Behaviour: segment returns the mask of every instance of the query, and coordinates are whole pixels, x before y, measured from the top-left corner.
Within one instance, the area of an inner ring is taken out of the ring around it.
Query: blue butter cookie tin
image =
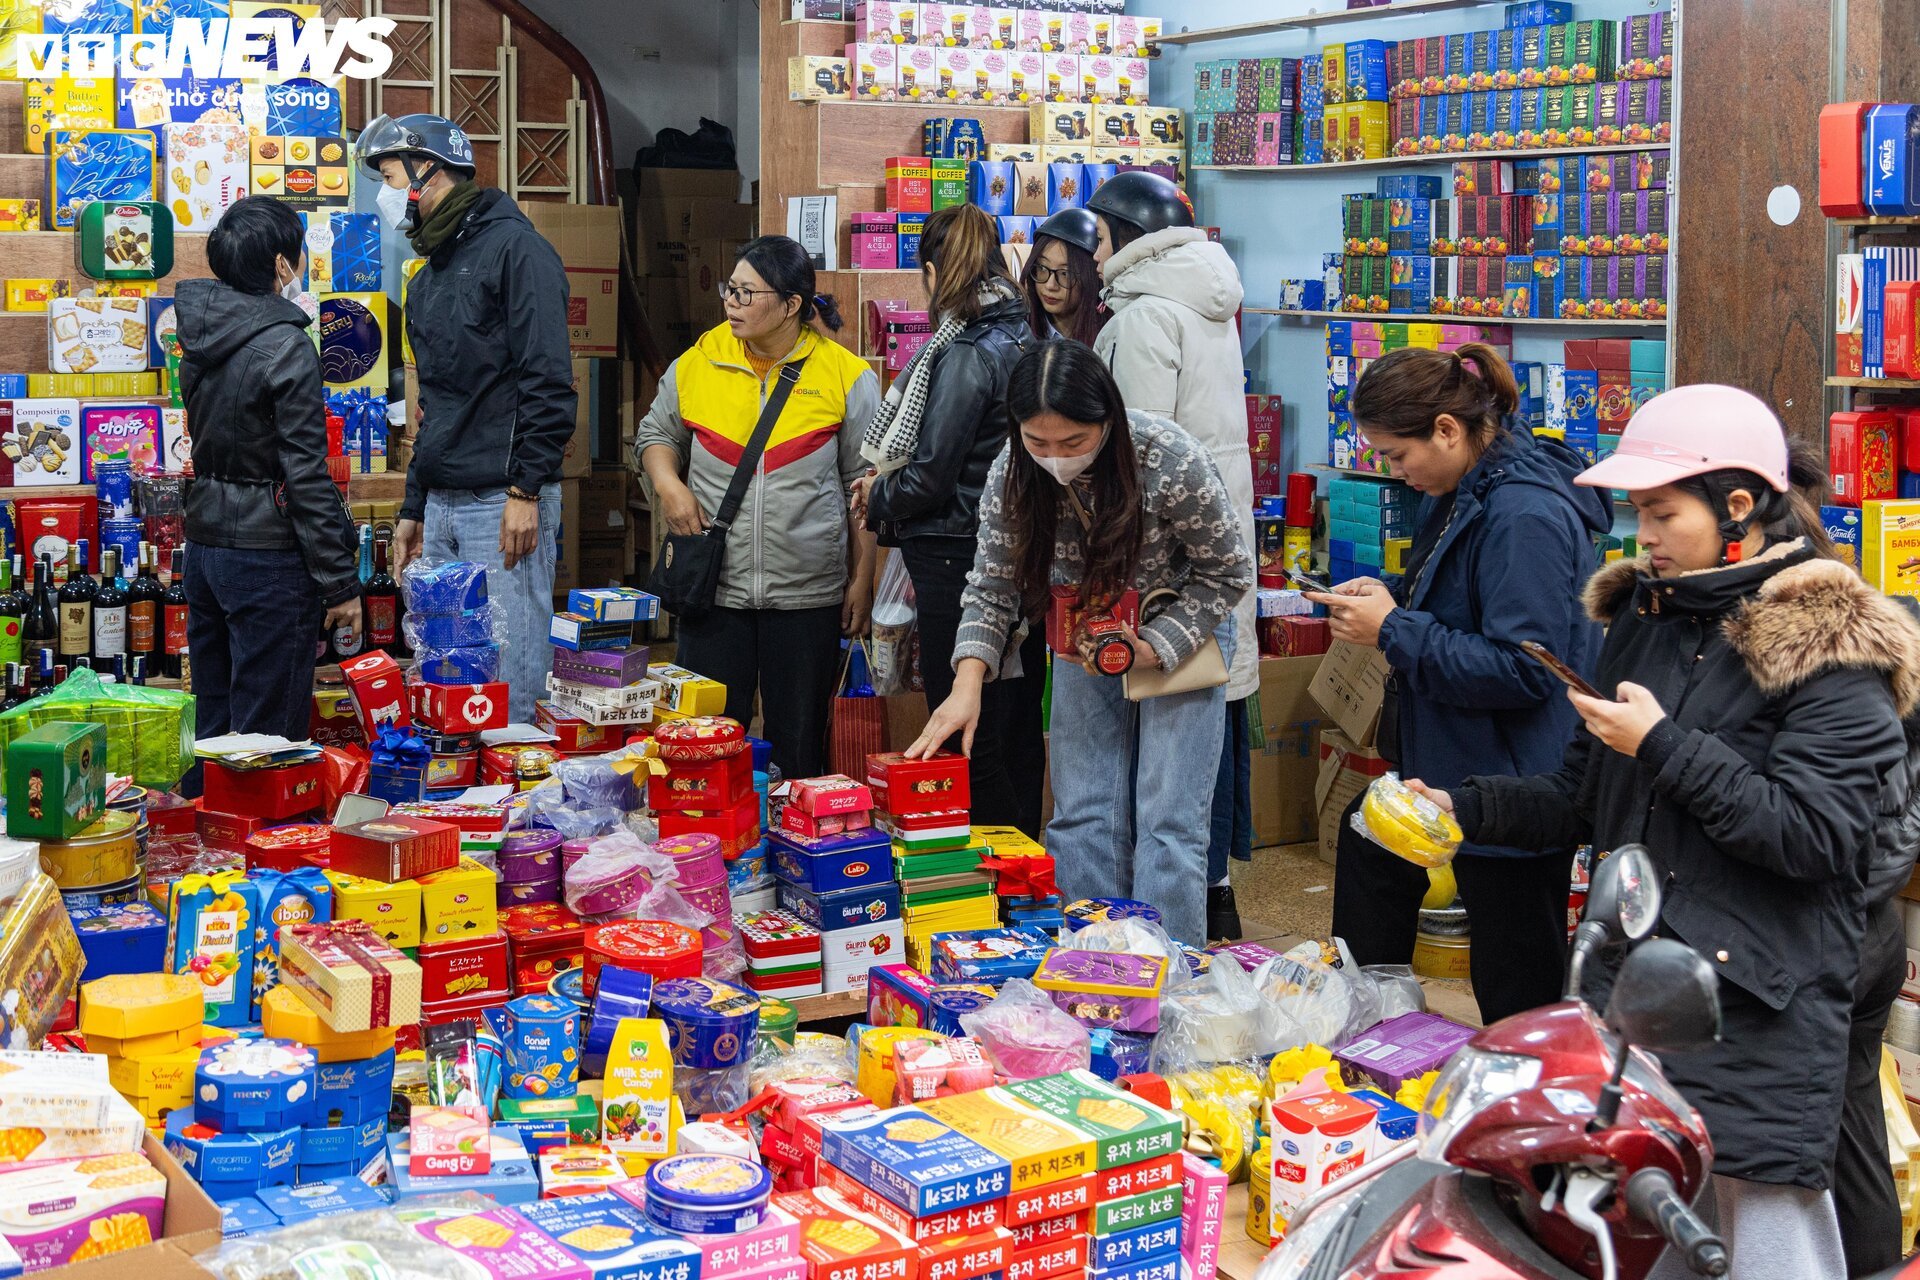
[[[759,1003],[756,993],[720,980],[701,977],[676,979],[655,985],[650,1000],[654,1012],[665,1024],[675,1064],[713,1071],[746,1063],[757,1040]]]
[[[1074,931],[1096,922],[1129,918],[1136,918],[1159,924],[1162,918],[1160,912],[1150,904],[1141,901],[1121,898],[1089,898],[1075,901],[1063,909],[1069,926]]]
[[[650,1166],[645,1178],[645,1213],[650,1222],[670,1232],[695,1235],[732,1234],[752,1229],[761,1221],[772,1189],[772,1178],[764,1167],[742,1158],[717,1154],[690,1154],[669,1157]]]
[[[945,984],[934,986],[927,994],[927,1029],[952,1037],[964,1035],[960,1022],[961,1016],[982,1009],[995,998],[994,990],[984,984]]]

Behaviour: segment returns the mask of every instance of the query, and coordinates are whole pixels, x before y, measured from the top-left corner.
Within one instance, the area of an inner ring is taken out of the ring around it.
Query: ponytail
[[[1485,449],[1502,430],[1505,419],[1519,407],[1519,389],[1512,369],[1494,348],[1484,343],[1467,343],[1452,353],[1426,348],[1405,348],[1388,353],[1368,366],[1353,393],[1352,410],[1355,423],[1369,434],[1421,440],[1431,439],[1439,416],[1450,415],[1462,424],[1474,448]]]

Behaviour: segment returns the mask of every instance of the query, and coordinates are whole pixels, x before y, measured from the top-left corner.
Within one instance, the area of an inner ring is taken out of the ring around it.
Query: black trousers
[[[813,777],[827,772],[826,738],[829,709],[840,665],[841,607],[837,605],[797,610],[713,608],[696,621],[681,620],[678,664],[723,683],[727,690],[726,715],[744,725],[751,725],[758,692],[764,737],[771,743],[773,761],[787,779]]]
[[[1882,1035],[1905,976],[1905,940],[1900,901],[1896,899],[1869,909],[1855,989],[1840,1134],[1833,1177],[1833,1191],[1849,1275],[1859,1277],[1892,1268],[1902,1257],[1906,1242],[1901,1237],[1902,1215],[1889,1162],[1879,1079]]]
[[[1470,973],[1482,1020],[1487,1024],[1563,998],[1568,944],[1566,924],[1573,854],[1568,852],[1522,858],[1460,855],[1452,863],[1461,897],[1472,922]],[[1415,944],[1419,905],[1429,886],[1427,871],[1352,831],[1348,819],[1362,803],[1358,796],[1341,819],[1335,876],[1333,934],[1344,939],[1360,965],[1410,965]]]
[[[977,825],[1010,825],[1035,838],[1039,837],[1046,761],[1042,717],[1046,656],[1044,638],[1036,627],[1019,650],[1024,673],[1020,678],[991,680],[985,685],[970,767],[973,822]],[[919,663],[929,709],[935,709],[949,697],[953,684],[952,658],[961,617],[960,595],[972,564],[971,545],[954,540],[908,539],[900,549],[916,595],[920,638]],[[957,737],[945,745],[956,751],[962,746]]]

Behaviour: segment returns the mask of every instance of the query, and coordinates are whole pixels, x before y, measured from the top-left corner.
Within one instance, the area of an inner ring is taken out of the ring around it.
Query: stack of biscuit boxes
[[[1009,1280],[1042,1280],[1081,1273],[1099,1280],[1178,1280],[1184,1230],[1180,1118],[1083,1070],[823,1123],[819,1190],[782,1197],[783,1206],[805,1219],[852,1215],[901,1256],[900,1280],[917,1273],[918,1280],[960,1280],[1002,1271]],[[814,1237],[810,1224],[803,1228],[803,1251]]]

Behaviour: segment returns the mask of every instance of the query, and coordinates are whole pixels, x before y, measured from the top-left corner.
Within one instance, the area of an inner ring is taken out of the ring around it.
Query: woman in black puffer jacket
[[[921,239],[921,259],[935,332],[932,340],[897,377],[868,440],[902,417],[917,422],[917,439],[909,456],[882,461],[878,447],[866,451],[882,470],[856,483],[854,503],[883,546],[897,548],[912,580],[918,609],[919,664],[929,708],[940,707],[954,688],[953,657],[961,614],[960,598],[975,558],[981,492],[990,466],[1009,441],[1012,428],[1006,401],[1010,374],[1031,339],[1025,305],[1001,253],[995,222],[975,205],[944,208],[927,219]],[[973,821],[980,825],[1012,825],[1037,838],[1046,759],[1040,718],[1046,656],[1040,628],[1034,626],[1017,647],[1018,661],[985,687],[970,768]]]
[[[1841,1276],[1846,1267],[1830,1188],[1866,907],[1864,886],[1877,822],[1907,785],[1902,721],[1920,702],[1920,627],[1844,565],[1822,555],[1817,514],[1790,490],[1788,449],[1778,422],[1760,400],[1730,387],[1689,386],[1661,394],[1634,416],[1617,452],[1583,475],[1580,482],[1630,490],[1646,558],[1609,564],[1587,585],[1588,612],[1608,626],[1594,684],[1619,700],[1569,695],[1584,721],[1559,772],[1527,778],[1478,776],[1432,798],[1455,811],[1469,841],[1538,848],[1588,841],[1601,851],[1643,842],[1664,874],[1663,932],[1693,946],[1721,976],[1722,1041],[1705,1051],[1661,1054],[1667,1076],[1704,1116],[1716,1149],[1710,1190],[1736,1275],[1748,1280]]]

